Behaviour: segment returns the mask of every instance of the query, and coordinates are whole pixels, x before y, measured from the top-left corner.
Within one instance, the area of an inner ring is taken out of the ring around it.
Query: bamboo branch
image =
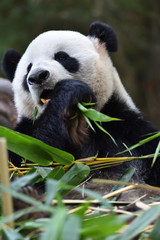
[[[6,146],[6,140],[4,138],[0,138],[0,172],[0,183],[8,188],[10,187],[9,175],[8,168],[8,156]],[[2,193],[2,213],[4,217],[13,214],[13,204],[11,195],[7,193],[3,192]],[[8,223],[8,225],[9,227],[14,228],[14,222],[12,221]]]

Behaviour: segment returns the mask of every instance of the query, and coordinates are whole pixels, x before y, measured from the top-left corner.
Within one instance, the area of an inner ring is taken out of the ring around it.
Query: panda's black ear
[[[115,32],[109,25],[99,22],[93,22],[90,26],[89,32],[89,36],[97,38],[101,41],[99,42],[105,43],[107,51],[112,52],[116,52],[118,49],[118,42],[117,37]]]
[[[10,81],[12,81],[14,77],[15,72],[17,67],[17,65],[22,55],[15,50],[14,49],[10,49],[6,51],[2,58],[1,65],[2,71]]]

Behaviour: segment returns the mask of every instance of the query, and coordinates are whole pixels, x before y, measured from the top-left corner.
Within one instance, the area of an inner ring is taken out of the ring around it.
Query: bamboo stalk
[[[92,200],[74,199],[64,199],[61,201],[65,204],[80,204],[89,202],[92,203],[99,203],[99,200],[97,199]],[[103,196],[103,199],[107,199],[111,197],[116,196],[118,194],[120,194],[129,190],[136,188],[136,186],[132,185],[125,187],[121,189],[115,191],[111,193],[109,193]],[[52,200],[52,205],[57,204],[57,200]]]
[[[160,191],[160,187],[159,187],[148,185],[135,183],[127,182],[118,181],[105,179],[98,179],[96,178],[92,180],[93,182],[100,183],[113,184],[124,185],[129,186],[131,185],[137,187],[135,188],[140,188],[147,189],[155,191]]]
[[[9,188],[10,186],[9,176],[8,167],[8,156],[6,146],[6,142],[5,138],[0,138],[0,172],[0,183],[6,187]],[[7,193],[3,192],[2,193],[2,212],[3,216],[8,216],[12,214],[13,214],[13,204],[11,195]],[[8,223],[8,225],[9,227],[14,228],[14,222],[12,221]]]
[[[107,194],[102,197],[105,199],[109,199],[107,198],[113,197],[126,191],[136,188],[136,186],[135,185],[132,185],[125,187],[117,190],[113,192]]]

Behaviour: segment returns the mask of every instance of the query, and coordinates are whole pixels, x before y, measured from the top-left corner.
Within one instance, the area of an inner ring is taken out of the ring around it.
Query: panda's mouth
[[[43,105],[48,103],[51,99],[53,94],[53,90],[46,90],[48,89],[44,90],[43,91],[40,96],[40,104]]]

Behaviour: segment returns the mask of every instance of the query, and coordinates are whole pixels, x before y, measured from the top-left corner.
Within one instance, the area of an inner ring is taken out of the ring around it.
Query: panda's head
[[[16,50],[11,49],[6,52],[2,60],[2,67],[3,71],[10,80],[13,81],[13,87],[15,98],[15,102],[19,118],[26,117],[31,119],[33,118],[35,106],[38,106],[40,115],[44,111],[53,89],[56,83],[64,79],[73,79],[82,81],[86,83],[91,87],[97,98],[97,103],[98,109],[101,109],[107,100],[111,95],[113,91],[113,67],[108,52],[112,52],[117,51],[117,39],[115,33],[111,27],[102,23],[96,22],[91,24],[88,37],[77,32],[71,31],[49,31],[41,34],[31,42],[22,57]]]

